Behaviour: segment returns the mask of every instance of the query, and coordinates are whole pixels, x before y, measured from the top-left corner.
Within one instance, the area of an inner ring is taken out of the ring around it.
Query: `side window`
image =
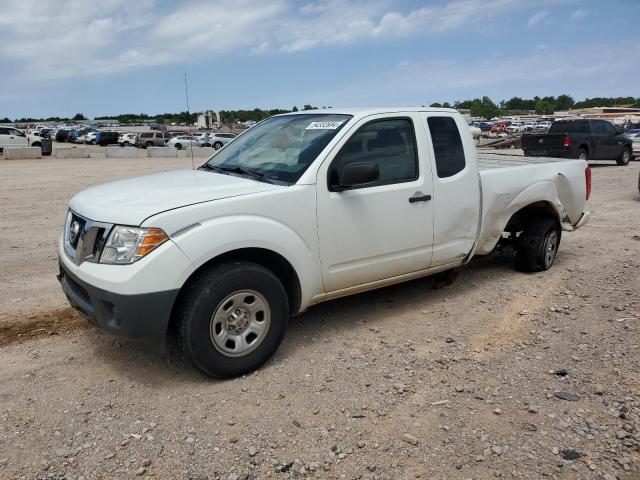
[[[379,170],[379,181],[369,186],[374,186],[412,181],[418,177],[418,162],[413,125],[410,119],[394,119],[376,120],[366,124],[353,134],[343,146],[332,162],[328,174],[329,185],[336,185],[341,172],[345,165],[355,162],[363,161],[377,163]]]
[[[618,131],[616,130],[615,126],[608,122],[606,122],[606,127],[607,133],[611,134],[612,135],[618,135]]]
[[[592,132],[595,134],[603,134],[607,133],[607,131],[606,124],[603,122],[597,121],[592,123]]]
[[[0,127],[0,135],[9,135],[9,133],[10,129],[5,127]]]
[[[430,132],[434,150],[436,167],[438,177],[443,178],[451,177],[461,171],[465,168],[465,158],[463,146],[459,131],[454,119],[450,117],[429,117],[427,121]]]

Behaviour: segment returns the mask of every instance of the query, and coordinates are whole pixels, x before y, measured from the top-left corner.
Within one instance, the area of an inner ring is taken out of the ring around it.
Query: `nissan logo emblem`
[[[75,244],[77,240],[80,233],[80,225],[78,221],[73,221],[73,222],[70,227],[69,236],[70,243]]]

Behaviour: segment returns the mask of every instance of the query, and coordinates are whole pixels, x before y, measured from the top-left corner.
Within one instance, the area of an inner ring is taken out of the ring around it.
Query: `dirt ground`
[[[101,479],[147,477],[188,479],[311,478],[443,479],[536,478],[625,480],[640,478],[640,197],[637,188],[640,161],[624,168],[611,164],[593,165],[592,223],[581,230],[564,234],[557,264],[549,271],[532,276],[514,271],[509,251],[473,260],[448,287],[435,289],[437,279],[424,279],[320,305],[293,320],[282,347],[266,366],[250,376],[230,381],[208,380],[181,359],[176,351],[120,339],[96,330],[68,309],[56,281],[56,244],[70,195],[88,185],[135,174],[187,166],[185,159],[0,161],[0,285],[0,479]]]

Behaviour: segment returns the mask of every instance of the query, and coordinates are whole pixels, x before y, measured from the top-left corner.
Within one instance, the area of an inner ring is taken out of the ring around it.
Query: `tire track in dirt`
[[[0,347],[10,344],[22,342],[41,336],[65,333],[88,326],[88,322],[76,312],[71,307],[27,314],[11,315],[0,317]]]

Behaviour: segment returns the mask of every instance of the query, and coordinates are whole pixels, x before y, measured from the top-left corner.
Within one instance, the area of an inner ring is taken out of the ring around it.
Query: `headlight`
[[[142,228],[116,225],[113,228],[104,246],[100,259],[100,263],[111,264],[131,264],[144,256],[163,243],[168,240],[168,236],[160,229],[156,228]]]

